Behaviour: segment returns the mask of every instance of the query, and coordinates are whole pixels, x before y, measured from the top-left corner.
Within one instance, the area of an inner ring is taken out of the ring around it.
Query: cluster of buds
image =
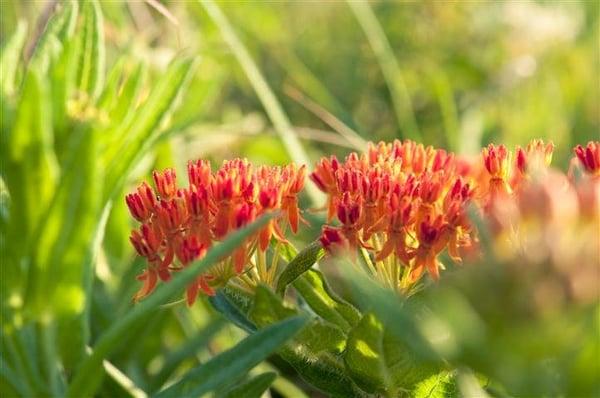
[[[426,269],[433,279],[438,279],[441,266],[439,255],[446,249],[450,256],[458,262],[474,248],[476,239],[466,213],[474,192],[468,180],[470,167],[468,163],[443,150],[425,146],[409,141],[401,142],[397,140],[392,143],[369,144],[365,154],[350,153],[342,163],[335,157],[321,159],[309,178],[328,196],[328,223],[336,218],[340,225],[336,227],[328,225],[323,228],[321,241],[327,250],[334,251],[350,248],[352,253],[360,249],[371,273],[387,285],[397,290],[406,291],[418,280]]]
[[[199,276],[187,289],[187,303],[192,305],[200,291],[214,296],[216,287],[222,286],[232,278],[255,266],[253,257],[265,258],[264,254],[273,238],[279,241],[285,241],[284,233],[288,226],[295,233],[301,220],[298,204],[298,194],[303,188],[305,176],[305,166],[299,168],[292,164],[282,167],[254,166],[246,160],[237,159],[225,162],[214,173],[208,161],[200,160],[189,163],[187,168],[189,184],[187,188],[178,188],[175,171],[171,169],[152,173],[156,192],[145,181],[132,193],[126,196],[126,202],[132,216],[141,223],[140,228],[133,230],[130,239],[137,253],[147,259],[147,267],[138,278],[144,283],[133,299],[139,300],[151,293],[159,281],[168,281],[173,273],[201,258],[214,243],[221,240],[231,231],[241,228],[266,212],[277,212],[281,214],[239,246],[231,256],[223,260],[209,271]]]

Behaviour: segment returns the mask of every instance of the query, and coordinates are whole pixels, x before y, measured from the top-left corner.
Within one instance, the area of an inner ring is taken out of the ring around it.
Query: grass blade
[[[100,337],[93,349],[93,353],[83,361],[75,374],[67,394],[71,397],[79,397],[92,395],[100,381],[99,376],[101,372],[100,368],[104,359],[118,348],[122,335],[139,320],[143,318],[154,310],[160,305],[167,303],[174,295],[180,292],[200,273],[208,269],[221,259],[229,254],[249,236],[257,231],[273,218],[274,214],[268,214],[246,227],[230,235],[227,239],[210,250],[204,258],[195,262],[180,272],[168,283],[160,285],[152,295],[132,309]]]
[[[409,92],[403,79],[401,70],[395,57],[389,42],[369,3],[365,0],[346,0],[366,35],[372,49],[378,61],[391,95],[395,113],[401,130],[406,137],[416,141],[422,141],[422,137],[416,119]]]
[[[265,328],[251,335],[239,343],[233,348],[218,355],[205,364],[192,370],[179,382],[173,385],[156,395],[157,398],[198,396],[216,389],[225,384],[234,382],[238,378],[246,373],[299,332],[309,320],[305,317],[292,317]]]
[[[310,161],[299,140],[293,129],[291,124],[280,103],[271,89],[246,48],[237,36],[228,20],[219,7],[211,0],[198,0],[213,21],[219,29],[224,39],[231,49],[241,66],[258,96],[289,154],[292,160],[299,164],[311,165]],[[322,202],[322,195],[314,185],[310,184],[306,186],[306,190],[312,201],[316,204]]]

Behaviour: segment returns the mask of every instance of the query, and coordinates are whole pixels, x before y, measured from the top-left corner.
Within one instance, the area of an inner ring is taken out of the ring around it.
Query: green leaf
[[[385,331],[384,326],[373,314],[367,313],[349,334],[347,345],[344,355],[345,363],[352,377],[360,387],[369,392],[393,396],[397,394],[400,389],[409,390],[418,382],[432,373],[432,369],[418,364],[412,358],[402,342]]]
[[[329,323],[319,319],[313,319],[308,327],[303,330],[294,340],[293,344],[302,346],[314,353],[325,351],[333,353],[341,353],[345,346],[345,336],[339,328]],[[255,291],[254,305],[249,313],[250,318],[260,327],[264,327],[278,321],[298,314],[297,310],[284,306],[281,298],[274,293],[267,287],[263,285],[258,285]]]
[[[248,398],[260,398],[271,385],[278,375],[274,372],[266,372],[252,378],[236,387],[229,390],[224,396],[224,398],[237,398],[241,397]]]
[[[349,334],[347,346],[344,355],[345,362],[353,378],[359,386],[369,392],[378,392],[383,393],[389,390],[392,385],[391,378],[383,349],[383,326],[373,315],[368,313],[361,320]]]
[[[437,351],[432,345],[429,339],[424,334],[416,315],[421,312],[414,304],[399,296],[394,292],[381,286],[363,274],[350,271],[352,267],[345,267],[349,271],[343,275],[352,287],[353,296],[362,306],[370,309],[385,326],[386,330],[402,341],[415,357],[427,363],[441,363],[441,358]],[[339,264],[343,266],[348,264]]]
[[[52,15],[37,43],[30,61],[30,65],[36,66],[42,73],[46,73],[49,64],[52,47],[56,47],[57,43],[66,39],[71,36],[74,30],[78,13],[78,1],[72,0],[62,4],[62,8]]]
[[[277,353],[294,367],[305,380],[320,389],[335,396],[342,396],[346,397],[361,395],[360,391],[346,374],[342,359],[338,356],[343,350],[345,346],[345,335],[338,327],[322,320],[315,319],[298,335]],[[266,286],[260,285],[256,289],[254,306],[250,312],[250,318],[259,326],[265,326],[294,315],[298,312],[284,306],[279,296],[271,292]]]
[[[6,177],[6,181],[13,205],[11,211],[11,219],[13,223],[21,225],[23,229],[19,240],[13,242],[21,242],[29,237],[35,226],[45,211],[54,191],[54,187],[58,174],[57,164],[53,151],[53,139],[52,124],[50,116],[50,107],[49,88],[35,68],[30,68],[26,75],[20,101],[18,106],[14,124],[7,138],[6,147],[2,149],[6,155],[2,167],[2,172]],[[22,183],[27,180],[27,184]]]
[[[94,99],[99,96],[104,84],[105,54],[103,24],[103,18],[101,10],[97,0],[90,0],[84,3],[83,16],[83,32],[80,33],[83,46],[82,58],[78,75],[78,88],[83,92],[88,93],[90,97]]]
[[[272,325],[249,336],[231,349],[218,355],[206,363],[190,371],[178,382],[157,394],[156,398],[199,396],[233,382],[246,373],[266,358],[301,330],[307,322],[307,317],[293,317]]]
[[[144,64],[140,63],[133,66],[127,77],[123,77],[124,81],[118,91],[119,95],[114,104],[109,111],[110,120],[116,124],[123,122],[124,123],[128,123],[136,113],[131,111],[135,109],[137,100],[147,76],[147,69]],[[126,116],[130,116],[129,120]]]
[[[301,275],[312,267],[324,254],[324,250],[320,242],[316,241],[306,247],[291,260],[279,277],[277,283],[276,292],[281,295],[283,295],[287,286],[294,281]]]
[[[3,298],[13,295],[21,302],[25,301],[22,288],[28,283],[31,267],[29,255],[32,251],[35,229],[45,214],[54,192],[58,173],[57,163],[53,150],[51,112],[48,86],[36,68],[30,67],[25,77],[13,123],[8,125],[0,136],[0,149],[2,160],[0,170],[10,196],[10,207],[8,221],[2,232],[6,234],[6,241],[11,243],[2,248],[7,250],[3,255],[7,263],[3,268],[3,276],[0,281]]]
[[[273,218],[273,214],[267,214],[248,226],[229,235],[226,239],[209,250],[204,258],[193,263],[175,275],[169,283],[161,284],[152,295],[134,307],[109,328],[105,333],[101,335],[93,349],[92,354],[82,362],[75,373],[67,394],[71,397],[78,397],[91,395],[98,386],[100,379],[102,360],[118,348],[123,334],[160,305],[168,302],[175,294],[179,294],[199,274],[205,271],[235,250],[247,237],[255,233]]]
[[[159,128],[161,123],[172,109],[177,98],[191,74],[195,63],[194,59],[175,59],[154,86],[147,99],[136,111],[130,122],[117,130],[114,134],[119,137],[123,137],[123,141],[118,145],[113,145],[107,150],[107,154],[103,160],[111,168],[107,179],[107,184],[115,188],[109,196],[113,196],[123,184],[131,167],[153,146],[160,134]]]
[[[3,91],[3,95],[9,96],[13,95],[15,91],[18,68],[22,64],[21,59],[21,55],[25,42],[27,30],[27,23],[23,20],[19,20],[16,30],[12,35],[3,48],[0,57],[0,85]]]
[[[296,351],[290,348],[284,348],[280,354],[301,376],[308,383],[334,397],[362,397],[367,395],[364,391],[360,390],[348,375],[341,359],[336,355],[325,352],[315,353],[309,351],[303,347],[299,347]]]
[[[161,387],[164,383],[173,373],[184,360],[200,352],[207,347],[213,336],[223,329],[227,320],[220,318],[213,321],[208,325],[194,335],[177,349],[166,355],[163,366],[158,373],[151,378],[151,390],[155,390]]]
[[[347,331],[353,326],[357,324],[361,316],[360,312],[350,304],[338,297],[331,289],[328,285],[322,273],[316,270],[310,270],[296,280],[293,284],[296,289],[302,296],[307,303],[318,315],[341,328],[342,330]]]
[[[459,397],[457,388],[455,374],[451,372],[443,371],[429,377],[418,383],[411,393],[411,398],[448,398]]]
[[[256,326],[251,322],[247,318],[230,300],[222,289],[219,289],[216,294],[208,299],[215,309],[225,316],[227,319],[240,328],[250,333],[256,330]]]

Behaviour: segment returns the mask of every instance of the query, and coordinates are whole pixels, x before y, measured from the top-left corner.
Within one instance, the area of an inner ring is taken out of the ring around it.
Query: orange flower
[[[321,159],[311,177],[319,188],[328,195],[328,221],[336,216],[341,228],[324,228],[320,239],[324,245],[347,246],[352,252],[361,249],[373,253],[372,260],[382,264],[370,268],[386,283],[404,290],[408,276],[408,266],[414,261],[419,248],[422,253],[425,247],[419,239],[418,226],[428,219],[441,219],[444,227],[440,227],[440,242],[452,242],[452,257],[459,261],[459,250],[469,242],[470,231],[463,227],[462,210],[466,201],[470,199],[471,191],[467,186],[468,194],[460,195],[465,184],[459,183],[458,192],[453,197],[457,204],[444,207],[444,201],[458,180],[462,178],[457,172],[468,170],[453,154],[409,141],[402,142],[397,140],[392,143],[369,143],[365,154],[350,153],[342,163],[335,158]],[[438,251],[433,256],[437,258]],[[397,269],[403,266],[403,271]]]
[[[293,232],[297,231],[300,218],[297,197],[304,185],[304,166],[299,168],[292,164],[284,167],[263,167],[255,168],[244,158],[224,162],[217,171],[212,172],[210,162],[203,160],[189,162],[187,167],[189,187],[179,189],[176,184],[176,174],[174,168],[152,173],[158,196],[145,181],[133,193],[126,196],[126,203],[133,217],[142,224],[140,230],[134,230],[130,239],[138,254],[146,258],[148,264],[146,270],[137,278],[144,283],[134,299],[139,300],[151,293],[159,281],[168,281],[172,273],[182,269],[192,262],[202,257],[215,241],[221,240],[231,231],[241,228],[266,212],[281,211],[281,215],[253,236],[249,237],[234,252],[231,257],[224,259],[210,271],[199,276],[188,288],[186,297],[189,305],[193,304],[200,290],[209,295],[215,295],[215,288],[221,286],[231,278],[244,272],[247,267],[252,265],[253,250],[266,251],[272,236],[285,242],[284,229],[288,224]]]
[[[417,225],[417,236],[419,244],[415,254],[414,262],[411,268],[410,279],[413,282],[417,281],[425,268],[434,280],[438,280],[440,263],[437,257],[444,247],[447,242],[444,238],[443,228],[445,227],[442,214],[434,218],[428,216],[421,222]]]

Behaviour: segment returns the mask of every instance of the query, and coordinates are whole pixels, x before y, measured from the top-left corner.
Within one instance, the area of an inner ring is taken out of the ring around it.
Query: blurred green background
[[[599,6],[598,1],[416,2],[373,2],[371,6],[377,18],[374,29],[384,32],[384,62],[391,62],[394,75],[382,74],[382,58],[376,56],[363,24],[346,2],[227,2],[219,3],[242,41],[247,47],[311,153],[348,151],[335,144],[348,144],[322,119],[328,112],[368,140],[388,140],[407,136],[414,125],[424,142],[466,153],[477,153],[481,145],[492,141],[521,146],[533,138],[552,139],[558,147],[555,159],[565,166],[572,146],[599,137],[600,83],[598,26]],[[196,120],[172,145],[177,160],[209,156],[219,158],[243,155],[260,162],[283,162],[286,155],[273,135],[271,125],[249,81],[215,26],[198,3],[189,1],[163,1],[168,14],[159,12],[149,1],[101,1],[104,10],[108,61],[124,53],[150,61],[159,71],[176,52],[201,54],[201,63],[178,117]],[[30,21],[30,29],[39,29],[50,2],[2,1],[2,37],[12,32],[19,17]],[[395,113],[394,96],[400,98],[400,118]],[[318,106],[316,113],[307,109],[307,100]]]
[[[343,1],[317,2],[225,2],[218,3],[275,94],[312,162],[326,154],[345,155],[364,140],[389,140],[416,136],[425,143],[476,156],[489,141],[522,146],[534,137],[554,141],[557,147],[553,163],[566,170],[573,146],[597,138],[600,125],[600,82],[599,1],[536,2],[532,1],[387,2],[349,3]],[[176,111],[166,125],[167,133],[155,150],[142,161],[130,177],[130,187],[149,176],[149,169],[176,166],[182,177],[188,159],[207,158],[218,164],[225,158],[244,156],[258,163],[281,163],[289,161],[289,150],[284,146],[247,74],[222,36],[222,31],[196,1],[131,1],[100,1],[103,13],[108,72],[119,59],[128,67],[139,61],[148,67],[142,99],[176,54],[198,55],[200,62]],[[187,368],[233,345],[244,333],[221,319],[204,299],[189,309],[182,304],[167,306],[121,339],[127,347],[111,357],[111,361],[146,392],[158,389],[183,362]],[[139,286],[134,276],[143,269],[142,260],[135,257],[127,239],[133,224],[123,200],[114,202],[96,269],[90,326],[93,341],[132,307],[130,299]],[[0,31],[2,44],[15,30],[19,20],[27,20],[28,32],[24,58],[30,53],[53,8],[55,2],[2,0]],[[123,395],[119,384],[108,378],[98,396]],[[283,396],[299,396],[286,378],[278,378],[275,387]],[[309,243],[318,235],[319,222],[313,222],[297,240]],[[259,371],[268,370],[272,365],[261,364]],[[306,196],[302,207],[310,206]]]

